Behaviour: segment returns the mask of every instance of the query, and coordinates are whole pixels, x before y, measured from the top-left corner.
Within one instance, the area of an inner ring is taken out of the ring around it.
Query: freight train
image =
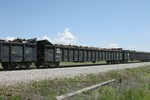
[[[0,62],[3,68],[8,70],[13,69],[17,68],[15,67],[29,68],[31,64],[36,64],[34,65],[38,68],[43,67],[58,67],[61,61],[62,62],[92,62],[94,63],[98,61],[105,61],[109,64],[118,63],[125,63],[129,61],[137,60],[142,62],[145,61],[150,61],[150,53],[148,52],[143,52],[127,50],[123,50],[122,48],[114,48],[110,49],[102,48],[88,47],[69,45],[65,45],[53,44],[47,40],[42,40],[38,41],[35,39],[24,40],[20,39],[16,39],[12,41],[10,41],[0,40]]]

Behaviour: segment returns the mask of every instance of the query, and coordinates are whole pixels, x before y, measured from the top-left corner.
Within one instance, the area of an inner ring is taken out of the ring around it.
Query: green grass
[[[35,100],[39,99],[40,100],[44,99],[51,100],[55,100],[55,97],[66,93],[73,92],[86,87],[100,83],[114,78],[116,79],[116,82],[110,84],[106,86],[101,87],[81,94],[70,98],[68,99],[81,100],[108,100],[149,100],[150,96],[150,68],[148,65],[147,67],[143,67],[130,69],[126,69],[117,71],[111,71],[103,73],[96,74],[82,75],[79,77],[61,79],[49,80],[45,80],[38,82],[32,82],[28,84],[19,84],[15,86],[7,86],[0,87],[0,100],[6,99],[13,100],[23,100],[21,99],[28,100]]]
[[[84,98],[86,100],[149,100],[150,98],[150,68],[148,67],[143,67],[145,68],[141,68],[127,69],[118,73],[113,72],[107,73],[108,77],[109,75],[115,78],[120,78],[122,79],[122,82],[120,83],[111,84],[106,86],[101,87],[97,89],[90,91],[89,91],[86,93],[81,94],[74,97],[73,98],[73,99],[78,100],[84,100],[81,98]],[[119,74],[119,77],[118,76]]]

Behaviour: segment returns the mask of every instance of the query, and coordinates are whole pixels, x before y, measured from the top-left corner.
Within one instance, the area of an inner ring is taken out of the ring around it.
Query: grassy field
[[[18,84],[15,86],[1,86],[0,89],[0,100],[23,100],[50,100],[55,100],[55,97],[60,95],[78,90],[99,83],[112,79],[116,79],[116,82],[110,84],[106,86],[101,87],[94,90],[89,91],[79,95],[72,97],[67,99],[72,100],[120,100],[149,100],[150,96],[150,68],[148,65],[147,67],[143,67],[130,69],[126,69],[118,71],[110,71],[106,73],[92,74],[86,75],[82,75],[79,77],[70,78],[62,79],[49,80],[45,80],[38,82],[32,82],[28,84]]]
[[[141,68],[127,69],[118,73],[117,73],[114,71],[113,73],[112,71],[106,74],[109,75],[107,76],[112,75],[109,77],[120,78],[120,82],[111,84],[95,89],[91,91],[89,91],[85,93],[83,93],[72,98],[69,99],[80,100],[84,100],[82,99],[89,100],[149,100],[150,98],[150,67],[146,67],[145,69],[143,68]]]

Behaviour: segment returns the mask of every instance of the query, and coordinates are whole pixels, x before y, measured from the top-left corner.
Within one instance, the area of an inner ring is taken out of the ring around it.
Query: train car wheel
[[[37,63],[35,63],[36,68],[40,68],[41,64]]]
[[[49,66],[49,64],[48,63],[44,63],[43,66],[44,68],[48,68]]]
[[[54,64],[53,63],[49,63],[49,68],[53,68],[54,66]]]
[[[30,67],[30,63],[26,63],[25,66],[25,68],[29,69]]]
[[[49,63],[49,68],[52,68],[59,67],[60,62],[53,62]]]
[[[61,62],[56,62],[56,63],[55,67],[59,67],[60,63]]]
[[[9,63],[8,65],[10,70],[11,69],[12,70],[16,68],[17,65],[14,63]]]
[[[2,63],[2,67],[6,70],[10,69],[9,68],[8,63]]]

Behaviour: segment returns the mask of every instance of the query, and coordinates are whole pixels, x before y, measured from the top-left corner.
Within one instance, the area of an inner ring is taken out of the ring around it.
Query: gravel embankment
[[[109,70],[117,70],[127,68],[131,68],[143,66],[147,66],[150,65],[150,62],[147,62],[143,63],[137,63],[123,64],[107,65],[91,66],[86,66],[70,68],[63,68],[47,69],[40,69],[28,70],[12,71],[1,71],[0,74],[0,85],[14,85],[18,83],[24,82],[28,82],[26,83],[33,81],[46,80],[44,79],[51,80],[57,78],[66,78],[76,76],[78,76],[82,74],[97,73],[101,72],[105,72]]]

